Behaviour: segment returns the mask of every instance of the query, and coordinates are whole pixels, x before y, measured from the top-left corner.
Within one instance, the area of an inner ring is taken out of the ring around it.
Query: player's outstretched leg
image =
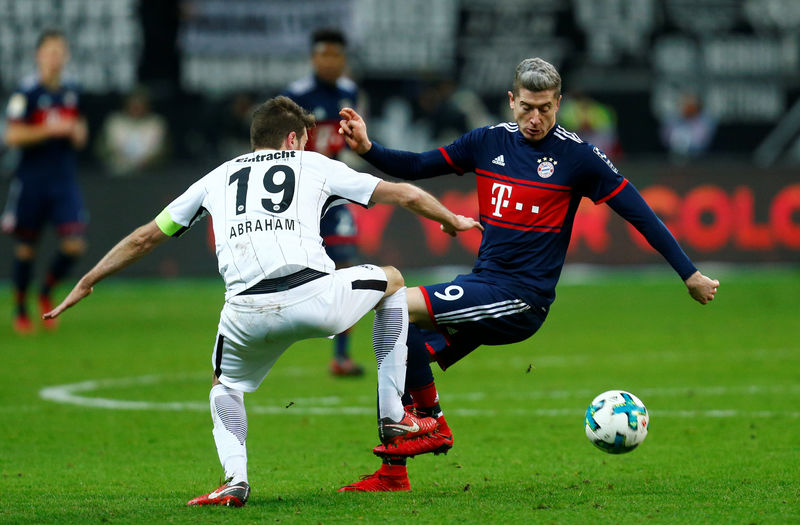
[[[430,365],[430,354],[426,346],[423,336],[414,324],[409,324],[407,342],[408,348],[407,370],[405,390],[413,402],[413,412],[420,417],[433,417],[437,422],[437,430],[430,435],[406,436],[398,439],[389,445],[382,443],[373,449],[373,453],[381,457],[392,456],[412,457],[418,455],[432,452],[436,454],[446,453],[453,445],[453,434],[445,419],[439,404],[439,397],[433,379],[433,375]]]
[[[376,472],[370,475],[362,475],[359,481],[343,487],[337,491],[342,492],[353,491],[362,492],[406,491],[411,490],[406,468],[405,464],[399,465],[393,465],[385,462]]]
[[[15,250],[12,271],[12,278],[14,294],[15,310],[13,325],[15,332],[22,334],[28,334],[33,333],[34,327],[28,315],[26,304],[26,300],[27,290],[30,284],[33,265],[34,248],[26,244],[18,244]]]
[[[376,308],[375,318],[373,326],[373,346],[377,362],[378,380],[379,437],[382,443],[388,446],[400,440],[429,434],[435,430],[437,425],[435,419],[418,417],[417,414],[405,410],[401,401],[406,380],[408,314],[405,287],[401,287],[392,294],[384,298]]]
[[[250,493],[247,475],[247,459],[246,442],[248,427],[242,392],[233,389],[221,384],[216,384],[211,389],[209,397],[213,424],[213,435],[220,460],[225,472],[226,482],[214,491],[190,500],[186,505],[220,505],[241,507],[245,504]]]

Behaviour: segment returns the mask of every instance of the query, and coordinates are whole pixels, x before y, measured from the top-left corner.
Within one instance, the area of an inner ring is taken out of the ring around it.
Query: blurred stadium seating
[[[84,264],[97,258],[116,238],[155,215],[187,183],[225,160],[221,145],[233,98],[245,92],[256,100],[270,97],[307,71],[308,35],[315,28],[334,25],[347,29],[351,41],[352,72],[369,99],[368,115],[373,136],[390,146],[418,150],[440,145],[420,115],[419,94],[428,85],[445,77],[480,104],[495,122],[509,119],[505,109],[514,67],[523,57],[542,56],[561,70],[566,98],[573,92],[587,95],[616,111],[621,157],[614,161],[644,193],[696,261],[800,263],[800,187],[797,175],[800,158],[800,2],[793,0],[577,0],[558,2],[550,0],[360,0],[284,2],[275,0],[62,0],[0,0],[0,99],[4,103],[22,76],[33,71],[33,46],[41,29],[54,26],[64,29],[73,45],[70,70],[85,86],[84,105],[95,138],[104,119],[140,83],[150,88],[154,108],[168,119],[172,137],[172,157],[166,167],[125,180],[107,178],[89,147],[83,155],[81,175],[92,217],[89,234],[92,250]],[[362,218],[362,249],[371,260],[402,265],[469,264],[476,239],[444,240],[409,217],[373,213]],[[604,207],[585,207],[577,224],[570,261],[610,264],[658,262],[658,256],[643,248]],[[659,126],[675,109],[683,93],[694,92],[719,126],[706,154],[676,163],[659,139]],[[187,243],[130,271],[135,274],[214,275],[215,267],[204,231],[192,233]],[[452,178],[425,185],[456,208],[468,211],[475,209],[470,180],[454,187]],[[4,197],[14,160],[13,151],[0,150],[0,199]],[[421,231],[426,234],[427,254],[417,249]],[[11,240],[2,238],[0,250],[8,254]],[[0,264],[0,277],[9,271]]]

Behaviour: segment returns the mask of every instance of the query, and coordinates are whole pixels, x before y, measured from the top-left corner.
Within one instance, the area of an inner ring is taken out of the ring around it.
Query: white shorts
[[[228,387],[245,392],[255,392],[277,360],[290,345],[304,339],[330,336],[346,331],[378,304],[386,289],[387,277],[381,268],[373,265],[360,265],[340,270],[289,290],[269,293],[235,296],[226,301],[221,313],[216,342],[212,357],[212,365],[220,382]]]

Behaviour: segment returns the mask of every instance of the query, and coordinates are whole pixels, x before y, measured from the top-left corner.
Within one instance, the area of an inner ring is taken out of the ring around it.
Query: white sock
[[[242,392],[229,388],[221,384],[212,387],[209,395],[211,412],[213,423],[213,435],[216,445],[220,461],[225,472],[225,479],[233,478],[230,483],[235,484],[242,481],[247,482],[247,461],[246,442],[248,427]]]
[[[408,309],[406,299],[406,288],[403,287],[392,295],[383,299],[382,303],[377,307],[373,327],[373,346],[377,362],[378,378],[378,396],[379,418],[389,417],[394,421],[400,421],[404,416],[404,411],[401,399],[404,389],[406,372],[408,323]]]

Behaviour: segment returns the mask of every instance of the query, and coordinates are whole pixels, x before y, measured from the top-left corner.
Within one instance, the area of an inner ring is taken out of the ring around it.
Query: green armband
[[[186,227],[173,221],[169,212],[166,207],[155,219],[156,224],[159,228],[165,235],[172,236],[181,229]]]

